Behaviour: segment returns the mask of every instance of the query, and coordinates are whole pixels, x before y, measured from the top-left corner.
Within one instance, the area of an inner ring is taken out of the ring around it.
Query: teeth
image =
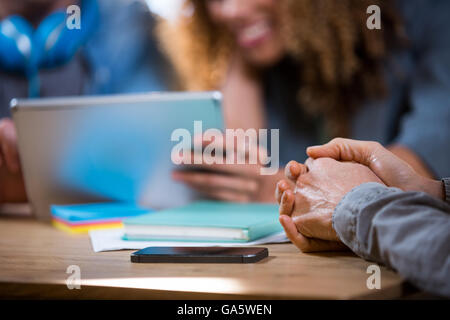
[[[249,41],[258,38],[262,36],[269,31],[269,27],[268,23],[264,22],[263,22],[252,25],[243,30],[242,35],[242,39],[245,41]]]

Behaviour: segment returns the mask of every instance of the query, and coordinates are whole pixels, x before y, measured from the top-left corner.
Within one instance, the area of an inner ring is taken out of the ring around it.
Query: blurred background
[[[279,155],[281,168],[274,176],[258,176],[253,168],[232,171],[232,178],[217,178],[217,174],[177,172],[173,178],[211,198],[222,200],[273,202],[273,190],[276,183],[283,175],[283,166],[293,159],[302,162],[307,158],[305,151],[308,146],[325,143],[335,137],[378,141],[408,163],[421,175],[434,178],[450,176],[450,151],[448,147],[450,132],[450,3],[446,0],[429,2],[418,0],[186,0],[16,0],[0,0],[0,161],[0,202],[26,201],[17,146],[17,134],[10,118],[9,103],[13,98],[118,94],[158,91],[201,91],[220,90],[223,95],[223,115],[226,128],[255,129],[280,129]],[[65,29],[66,7],[76,3],[82,8],[82,28],[78,30]],[[371,22],[376,21],[380,28],[368,28]],[[243,185],[256,185],[260,187],[246,189]],[[374,6],[378,10],[366,12]]]

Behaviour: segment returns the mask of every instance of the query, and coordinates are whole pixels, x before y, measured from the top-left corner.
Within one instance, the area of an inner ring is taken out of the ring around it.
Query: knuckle
[[[331,158],[320,158],[315,160],[315,164],[321,165],[325,165],[333,161]]]
[[[317,166],[321,166],[325,163],[326,163],[327,158],[318,158],[320,159],[316,159],[314,162],[315,165]]]
[[[375,149],[377,149],[381,147],[382,147],[381,143],[380,143],[377,141],[371,141],[370,143],[369,141],[369,146]]]
[[[345,139],[341,137],[338,137],[333,139],[329,142],[332,144],[339,144],[345,142]]]
[[[319,158],[314,161],[314,167],[317,169],[322,169],[330,166],[335,160],[334,160],[330,158]]]

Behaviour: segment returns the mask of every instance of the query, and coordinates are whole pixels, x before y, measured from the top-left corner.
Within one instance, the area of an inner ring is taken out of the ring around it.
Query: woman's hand
[[[17,146],[17,137],[15,127],[13,122],[9,119],[4,118],[0,120],[0,168],[5,167],[12,173],[18,173],[20,169],[20,164]]]
[[[277,182],[283,177],[283,170],[279,169],[277,174],[273,175],[261,175],[260,170],[261,166],[246,164],[241,165],[235,164],[202,164],[198,165],[184,165],[183,170],[175,170],[172,175],[173,179],[187,185],[201,193],[213,199],[234,202],[274,202],[273,195],[273,191]]]
[[[14,123],[9,119],[1,119],[0,122],[0,203],[26,202],[27,197],[26,196],[24,183],[20,165],[20,161],[17,146],[17,137]]]
[[[259,148],[251,148],[247,145],[234,148],[230,151],[224,146],[220,148],[216,145],[217,149],[226,150],[223,160],[223,164],[219,163],[213,159],[209,159],[206,155],[201,155],[201,164],[193,164],[188,159],[194,159],[194,153],[191,153],[190,157],[176,156],[172,160],[177,163],[184,163],[179,170],[175,170],[172,175],[173,179],[185,184],[204,195],[214,199],[233,202],[274,202],[273,196],[273,192],[277,182],[283,177],[283,169],[277,169],[273,175],[265,175],[261,174],[262,167],[260,160],[264,152],[261,153]],[[243,164],[236,164],[236,160],[239,154],[245,160]],[[226,164],[226,158],[233,157],[233,164]],[[258,159],[255,161],[248,161],[252,158],[250,152],[254,155],[253,159]],[[200,142],[198,137],[194,140],[194,144]],[[201,142],[206,148],[205,141]]]

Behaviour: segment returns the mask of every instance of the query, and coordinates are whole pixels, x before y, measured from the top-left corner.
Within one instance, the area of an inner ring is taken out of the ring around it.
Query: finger
[[[214,188],[227,189],[252,194],[257,192],[259,188],[258,184],[256,180],[250,179],[243,177],[226,175],[211,173],[204,173],[188,172],[174,171],[172,175],[173,179],[177,181],[200,187],[207,188]]]
[[[296,226],[298,231],[309,238],[313,238],[332,241],[341,241],[332,226],[332,222],[331,215],[324,214],[320,214],[316,212],[311,212],[302,215],[296,216],[293,220]]]
[[[304,236],[298,232],[294,223],[291,218],[285,215],[281,215],[279,219],[283,227],[288,238],[303,252],[336,251],[348,250],[346,246],[339,242],[322,240],[318,239],[308,238]]]
[[[247,136],[238,138],[234,134],[229,137],[222,134],[218,134],[214,133],[208,134],[209,130],[202,135],[196,135],[193,140],[195,152],[205,152],[209,154],[213,149],[215,154],[219,153],[219,156],[223,159],[229,158],[238,159],[242,162],[245,162],[251,164],[259,164],[267,162],[267,151],[262,147],[258,146],[257,139],[256,137]],[[214,158],[208,163],[212,163],[214,159],[218,159],[214,154]]]
[[[281,201],[279,209],[279,214],[282,215],[292,216],[295,200],[295,198],[293,192],[289,189],[284,192]]]
[[[206,131],[205,133],[196,135],[194,136],[193,141],[194,146],[205,148],[205,147],[209,146],[225,150],[228,152],[233,152],[238,151],[247,153],[251,150],[255,148],[258,150],[257,136],[245,135],[239,137],[233,134],[229,135],[222,134],[218,134],[215,132]]]
[[[193,143],[194,149],[195,150],[199,152],[203,152],[207,147],[216,150],[214,151],[221,152],[222,155],[225,149],[226,151],[226,143],[225,136],[222,134],[209,134],[209,131],[207,131],[203,134],[195,135],[193,139]]]
[[[296,227],[293,221],[290,216],[284,215],[280,215],[279,220],[287,236],[291,242],[295,245],[302,251],[308,248],[309,247],[308,240],[308,239],[298,232]]]
[[[371,141],[359,141],[348,139],[337,138],[322,146],[311,147],[307,149],[308,155],[313,158],[324,157],[329,157],[339,161],[353,161],[369,167],[383,182],[390,186],[397,186],[395,182],[398,180],[392,177],[397,177],[399,170],[407,171],[414,173],[414,170],[403,160],[398,157],[393,153],[383,147],[380,143]]]
[[[204,170],[213,171],[244,176],[251,177],[259,176],[261,166],[257,164],[252,164],[247,162],[243,163],[237,163],[237,158],[235,152],[233,155],[229,155],[225,158],[212,156],[212,157],[201,154],[192,153],[190,158],[190,162],[187,164],[185,157],[178,155],[173,155],[172,160],[177,163],[182,163],[185,168],[189,170]]]
[[[290,180],[295,183],[298,178],[298,177],[307,172],[307,167],[301,164],[296,161],[290,161],[285,168],[285,176]]]
[[[285,180],[281,180],[277,183],[275,191],[275,198],[278,204],[280,204],[281,203],[281,199],[285,191],[290,189],[289,182],[288,184]]]
[[[18,172],[20,168],[19,157],[17,149],[17,138],[14,125],[11,121],[2,120],[0,124],[0,147],[3,159],[9,171],[16,173]]]
[[[370,161],[374,152],[378,151],[381,145],[377,142],[361,141],[339,138],[337,138],[324,145],[320,146],[315,146],[307,148],[307,153],[309,157],[316,158],[327,157],[342,161],[354,161],[368,166],[370,165]]]

